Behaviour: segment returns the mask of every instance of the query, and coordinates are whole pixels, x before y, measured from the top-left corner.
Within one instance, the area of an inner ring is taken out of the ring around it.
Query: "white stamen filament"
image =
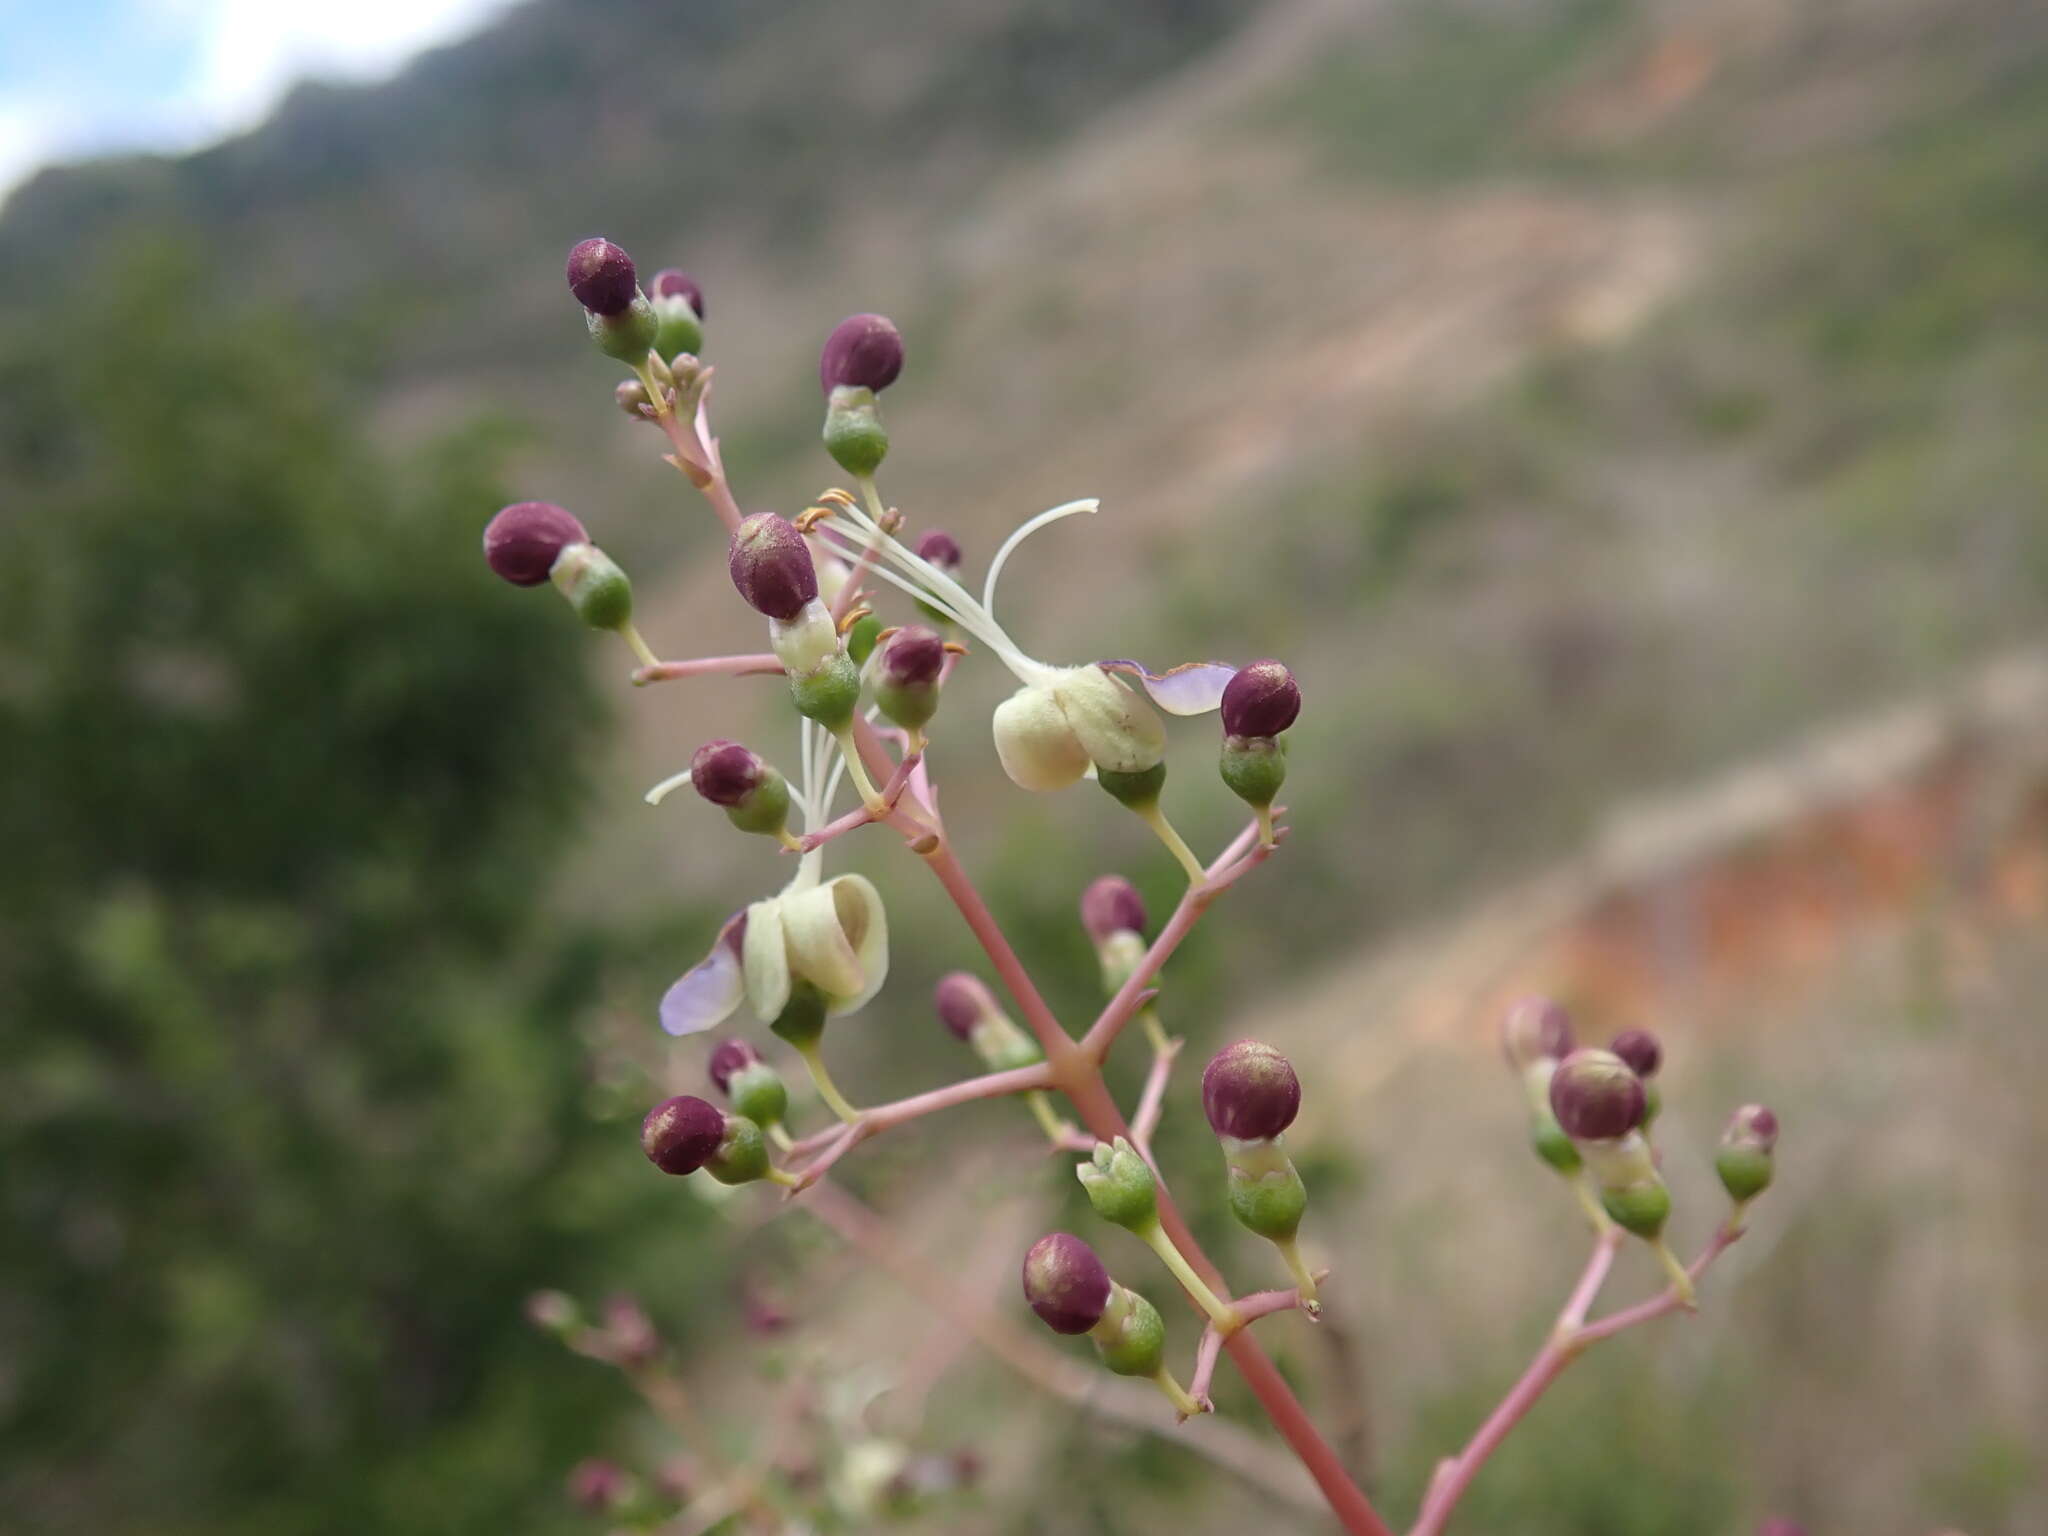
[[[1095,514],[1099,509],[1099,498],[1085,498],[1055,507],[1033,517],[1014,531],[1004,542],[991,562],[984,583],[981,605],[992,620],[995,614],[994,599],[998,578],[1010,555],[1027,537],[1044,526],[1081,512]]]
[[[645,802],[651,806],[658,806],[670,793],[691,782],[692,770],[686,769],[662,781],[647,791],[644,796]]]

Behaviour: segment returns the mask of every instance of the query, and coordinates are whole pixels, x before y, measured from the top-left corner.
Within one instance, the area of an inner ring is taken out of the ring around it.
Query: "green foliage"
[[[601,727],[573,620],[551,594],[514,594],[484,572],[476,535],[497,502],[490,436],[471,433],[389,466],[329,406],[320,348],[266,317],[195,304],[188,267],[158,256],[72,310],[72,323],[9,337],[0,400],[8,513],[0,534],[0,994],[9,1090],[0,1106],[0,1351],[11,1363],[0,1428],[0,1502],[12,1527],[171,1532],[447,1531],[554,1505],[560,1443],[598,1407],[596,1373],[539,1391],[530,1379],[549,1355],[521,1324],[520,1299],[537,1282],[578,1279],[594,1133],[579,1106],[582,1046],[564,1020],[590,985],[590,956],[535,922],[536,896],[567,845],[583,762]]]

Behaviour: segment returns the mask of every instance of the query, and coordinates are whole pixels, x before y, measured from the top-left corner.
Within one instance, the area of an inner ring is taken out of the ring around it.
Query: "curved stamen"
[[[1084,498],[1052,508],[1029,519],[1006,539],[991,562],[984,583],[981,605],[992,620],[995,614],[994,597],[998,578],[1012,552],[1030,535],[1045,526],[1081,512],[1093,514],[1099,510],[1099,498]]]

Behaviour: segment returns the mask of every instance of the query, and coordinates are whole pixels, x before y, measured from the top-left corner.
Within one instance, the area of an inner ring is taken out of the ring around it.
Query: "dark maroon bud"
[[[1203,1072],[1202,1091],[1204,1110],[1215,1134],[1239,1140],[1266,1140],[1281,1133],[1294,1121],[1300,1105],[1300,1085],[1290,1062],[1274,1048],[1256,1041],[1239,1041],[1216,1054]]]
[[[1268,659],[1253,662],[1237,671],[1225,687],[1221,702],[1222,725],[1226,736],[1262,738],[1275,737],[1295,723],[1300,707],[1300,690],[1290,670],[1280,661]]]
[[[1595,1048],[1581,1048],[1564,1057],[1552,1077],[1549,1091],[1551,1108],[1563,1129],[1574,1140],[1614,1141],[1642,1124],[1647,1098],[1643,1083],[1626,1062],[1612,1052]]]
[[[1085,1334],[1099,1322],[1111,1296],[1111,1278],[1093,1248],[1077,1237],[1061,1232],[1042,1237],[1027,1253],[1022,1272],[1024,1295],[1037,1316],[1056,1332],[1065,1335]]]
[[[702,797],[714,804],[726,807],[738,806],[758,789],[766,777],[767,767],[764,761],[744,745],[726,740],[715,740],[701,745],[690,761],[691,785]]]
[[[655,275],[651,292],[653,298],[684,297],[700,321],[707,318],[701,287],[694,278],[677,268],[664,268]]]
[[[937,682],[944,667],[946,653],[942,636],[926,626],[910,625],[899,629],[885,642],[881,662],[883,681],[895,687],[921,687]]]
[[[960,544],[949,534],[939,529],[929,529],[919,536],[914,547],[915,554],[947,573],[957,570],[964,559]]]
[[[666,1173],[685,1176],[704,1166],[717,1152],[725,1134],[725,1114],[715,1106],[694,1096],[677,1096],[658,1104],[643,1120],[642,1147],[649,1160]]]
[[[950,1032],[963,1041],[968,1040],[977,1024],[997,1011],[995,1000],[985,985],[976,977],[966,971],[956,971],[941,978],[934,989],[934,1004],[940,1020]]]
[[[1099,946],[1118,932],[1143,932],[1147,922],[1147,915],[1141,898],[1132,883],[1120,875],[1110,874],[1096,878],[1085,890],[1080,903],[1081,919],[1092,941]]]
[[[1724,1144],[1769,1152],[1774,1150],[1779,1134],[1779,1122],[1774,1112],[1764,1106],[1752,1104],[1743,1106],[1735,1111],[1724,1134]]]
[[[483,547],[488,564],[493,572],[514,585],[528,587],[545,583],[557,558],[566,546],[589,543],[588,533],[578,519],[561,507],[546,502],[525,502],[504,507],[492,518],[483,535]]]
[[[631,1476],[614,1463],[593,1457],[578,1463],[571,1471],[567,1480],[567,1491],[573,1506],[593,1514],[607,1514],[614,1510],[630,1493]]]
[[[1503,1049],[1511,1065],[1525,1069],[1540,1060],[1560,1060],[1573,1049],[1573,1032],[1569,1016],[1562,1006],[1548,998],[1533,996],[1516,1001],[1503,1018],[1501,1033]]]
[[[812,555],[801,534],[791,522],[773,513],[757,513],[745,518],[731,538],[728,567],[735,586],[747,604],[768,617],[788,622],[819,594]]]
[[[1661,1064],[1661,1043],[1651,1031],[1638,1028],[1625,1031],[1614,1039],[1610,1047],[1640,1078],[1647,1079],[1655,1075]]]
[[[594,237],[580,242],[571,249],[566,264],[566,274],[571,291],[584,309],[594,314],[606,316],[621,314],[630,307],[638,292],[636,271],[630,256],[620,247],[601,237]]]
[[[719,1092],[729,1094],[731,1078],[737,1073],[762,1061],[759,1053],[746,1041],[730,1037],[720,1042],[714,1049],[708,1061],[708,1073]]]
[[[828,396],[837,387],[854,386],[880,392],[898,377],[905,357],[901,335],[891,320],[876,314],[855,314],[838,323],[828,338],[821,353],[820,376],[822,391]]]

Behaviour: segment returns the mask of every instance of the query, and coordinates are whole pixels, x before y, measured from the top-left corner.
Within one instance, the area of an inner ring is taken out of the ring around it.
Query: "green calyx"
[[[1645,1095],[1645,1111],[1641,1124],[1641,1128],[1647,1129],[1657,1118],[1661,1110],[1661,1092],[1654,1079],[1644,1081]]]
[[[1036,1040],[1004,1015],[996,1014],[978,1021],[970,1032],[969,1043],[979,1060],[991,1071],[1006,1071],[1034,1065],[1043,1059],[1043,1052]]]
[[[1766,1190],[1772,1181],[1774,1170],[1772,1154],[1756,1148],[1737,1147],[1720,1149],[1715,1159],[1716,1171],[1723,1185],[1733,1200],[1742,1204],[1755,1198]]]
[[[790,675],[789,684],[792,698],[799,713],[834,731],[844,730],[850,725],[860,697],[859,670],[848,656],[840,651],[828,657],[810,673]]]
[[[935,715],[939,704],[940,688],[936,681],[907,685],[878,684],[874,691],[874,701],[893,723],[907,730],[921,730]]]
[[[1090,1161],[1079,1164],[1076,1173],[1096,1213],[1108,1222],[1135,1232],[1157,1225],[1156,1185],[1151,1169],[1124,1138],[1118,1137],[1113,1145],[1097,1143]]]
[[[655,346],[661,326],[654,309],[644,295],[637,295],[628,307],[613,316],[585,312],[590,338],[606,355],[627,364],[637,366],[645,362],[649,350]]]
[[[832,390],[822,436],[827,451],[840,466],[859,478],[871,477],[886,457],[890,438],[879,420],[873,391],[857,386],[842,386]]]
[[[727,1083],[727,1090],[735,1113],[760,1126],[782,1123],[787,1111],[787,1089],[780,1075],[767,1062],[757,1062],[732,1074]]]
[[[845,646],[848,656],[858,665],[865,665],[874,650],[883,626],[881,619],[873,614],[867,614],[855,622],[847,632],[845,638]]]
[[[1151,1377],[1163,1363],[1165,1330],[1157,1309],[1142,1296],[1112,1281],[1111,1299],[1090,1335],[1105,1366],[1117,1375]]]
[[[600,549],[588,543],[567,545],[558,555],[550,571],[550,579],[584,623],[595,629],[619,630],[631,621],[633,607],[630,581],[621,568]]]
[[[700,320],[684,296],[677,294],[651,301],[659,329],[652,346],[665,358],[681,353],[696,355],[702,351],[703,335]]]
[[[1219,763],[1221,778],[1237,797],[1255,808],[1269,807],[1277,796],[1286,777],[1286,748],[1279,738],[1230,736],[1225,739]]]
[[[724,808],[734,827],[746,832],[773,836],[783,831],[787,824],[791,800],[786,779],[773,766],[766,766],[761,782],[740,804]]]
[[[1531,1145],[1540,1159],[1561,1174],[1574,1174],[1582,1167],[1583,1161],[1577,1148],[1547,1106],[1532,1118]]]
[[[1601,1206],[1616,1224],[1639,1238],[1654,1240],[1660,1236],[1670,1213],[1671,1203],[1668,1191],[1659,1177],[1618,1188],[1602,1188]]]
[[[826,1020],[826,1000],[822,992],[812,983],[802,980],[793,980],[789,998],[782,1011],[769,1026],[772,1032],[792,1045],[801,1048],[812,1046],[821,1038]]]
[[[1166,776],[1166,766],[1163,760],[1149,768],[1133,772],[1118,772],[1098,767],[1097,776],[1101,787],[1122,804],[1133,809],[1149,809],[1157,804]]]
[[[727,1115],[725,1135],[717,1151],[704,1167],[714,1179],[723,1184],[738,1185],[757,1181],[768,1176],[769,1159],[761,1129],[754,1121],[741,1115]]]
[[[1227,1165],[1227,1196],[1232,1213],[1244,1228],[1275,1243],[1292,1242],[1306,1207],[1306,1188],[1278,1137],[1262,1141],[1240,1141],[1233,1138],[1220,1138]]]

